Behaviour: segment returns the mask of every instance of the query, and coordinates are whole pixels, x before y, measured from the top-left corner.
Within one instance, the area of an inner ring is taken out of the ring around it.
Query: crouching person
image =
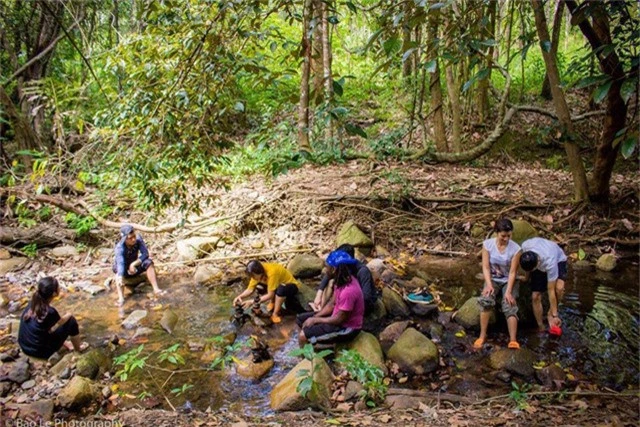
[[[146,278],[152,286],[155,294],[164,294],[164,291],[160,290],[157,283],[157,278],[153,263],[149,255],[148,250],[142,237],[136,233],[132,225],[123,225],[120,231],[121,239],[116,245],[114,250],[115,256],[113,270],[116,275],[115,281],[118,294],[118,305],[122,306],[124,302],[124,279],[137,277],[146,274]]]
[[[337,250],[329,254],[326,261],[329,277],[334,280],[334,291],[331,301],[316,313],[305,313],[297,316],[297,323],[301,328],[299,335],[299,343],[302,348],[307,342],[320,346],[348,341],[354,338],[362,330],[364,314],[364,299],[362,289],[356,278],[352,275],[350,266],[358,262],[344,251]]]

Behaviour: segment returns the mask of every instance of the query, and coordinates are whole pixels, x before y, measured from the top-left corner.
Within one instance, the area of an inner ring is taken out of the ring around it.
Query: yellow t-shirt
[[[280,284],[295,284],[299,289],[300,284],[286,268],[279,264],[275,263],[262,263],[267,277],[267,292],[274,292]],[[248,289],[253,290],[255,289],[259,282],[252,278],[249,283]]]

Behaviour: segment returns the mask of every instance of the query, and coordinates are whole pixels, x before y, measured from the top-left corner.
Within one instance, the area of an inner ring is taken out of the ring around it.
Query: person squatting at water
[[[556,243],[546,239],[535,237],[522,243],[523,252],[520,258],[520,265],[527,273],[526,281],[528,279],[532,290],[532,301],[533,311],[540,331],[544,331],[542,297],[543,292],[548,292],[549,302],[548,322],[549,326],[549,333],[560,336],[562,332],[560,328],[561,322],[558,311],[558,305],[564,294],[565,281],[567,277],[567,258],[565,253]]]
[[[478,303],[482,308],[480,316],[480,335],[473,345],[473,347],[480,350],[486,341],[488,326],[492,311],[495,306],[497,297],[501,297],[501,308],[506,319],[510,338],[508,348],[517,349],[521,347],[517,341],[518,311],[516,300],[518,296],[518,286],[516,278],[521,252],[521,247],[512,240],[513,224],[508,218],[499,219],[495,224],[494,229],[496,237],[483,241],[482,256],[482,266],[484,282],[484,287],[481,295],[478,299]]]
[[[69,313],[61,317],[56,309],[50,305],[54,298],[59,295],[59,284],[56,278],[50,277],[44,277],[38,281],[37,288],[32,297],[31,301],[22,314],[18,334],[18,342],[21,349],[26,355],[47,360],[64,345],[68,337],[71,342],[73,350],[80,352],[88,347],[88,343],[81,343],[78,324],[75,318]]]
[[[113,271],[116,275],[115,281],[118,294],[118,305],[122,306],[124,302],[124,279],[136,277],[145,274],[149,282],[152,286],[155,294],[164,294],[165,292],[158,287],[156,274],[152,259],[149,257],[149,253],[142,236],[136,234],[132,225],[123,225],[120,230],[120,239],[116,245],[114,251],[115,257],[113,267]]]
[[[297,298],[300,284],[286,268],[279,264],[273,263],[262,263],[256,260],[251,260],[246,267],[246,272],[250,279],[247,289],[244,291],[233,300],[233,305],[242,304],[244,308],[250,308],[254,301],[250,299],[244,300],[242,299],[248,297],[255,291],[259,293],[266,292],[259,299],[260,303],[268,302],[267,311],[272,312],[271,319],[273,323],[280,323],[282,320],[280,316],[283,303],[286,303],[286,309],[295,313],[303,311],[301,306]],[[266,284],[266,290],[259,284]]]
[[[336,250],[329,254],[326,260],[329,278],[334,280],[335,289],[331,301],[317,313],[311,312],[298,315],[296,321],[301,330],[299,334],[299,344],[302,348],[308,341],[314,345],[327,345],[351,340],[359,333],[363,326],[364,314],[364,298],[362,289],[356,277],[352,275],[350,267],[354,265],[357,261],[344,251]]]
[[[369,314],[373,311],[378,296],[373,277],[367,266],[355,258],[355,254],[354,247],[349,244],[344,244],[335,249],[345,252],[351,256],[356,262],[348,266],[351,272],[352,276],[356,277],[362,289],[365,303],[365,315]],[[321,279],[314,301],[308,305],[316,312],[321,310],[329,301],[333,292],[333,288],[328,274],[324,274]]]

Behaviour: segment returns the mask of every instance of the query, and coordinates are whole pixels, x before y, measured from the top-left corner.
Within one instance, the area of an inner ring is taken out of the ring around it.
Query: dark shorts
[[[282,284],[284,285],[279,285],[275,292],[275,295],[282,298],[286,298],[284,304],[286,309],[291,312],[300,313],[304,311],[304,310],[298,299],[297,295],[299,291],[298,286],[294,284]]]
[[[302,328],[302,324],[316,313],[312,312],[308,312],[297,315],[296,322],[303,332],[308,341],[312,344],[331,344],[351,341],[357,336],[360,331],[355,329],[347,328],[338,325],[324,324],[316,324],[309,327]]]
[[[138,276],[146,271],[153,263],[152,259],[148,258],[147,257],[136,269],[136,273],[132,275],[130,274],[129,274],[128,270],[129,266],[126,267],[124,275],[125,278],[135,277]],[[117,273],[116,267],[115,263],[112,267],[113,273]]]
[[[530,280],[529,284],[533,292],[540,292],[542,293],[547,291],[548,287],[547,273],[536,269],[531,272]],[[558,263],[558,280],[566,281],[567,277],[567,264],[566,260]]]

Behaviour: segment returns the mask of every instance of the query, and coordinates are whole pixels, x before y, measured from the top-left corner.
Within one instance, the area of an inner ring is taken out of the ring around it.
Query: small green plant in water
[[[314,361],[318,358],[323,358],[333,353],[333,351],[328,349],[316,353],[312,345],[307,343],[304,347],[292,350],[288,355],[294,357],[302,356],[303,357],[311,362],[311,369],[301,369],[297,375],[302,378],[296,389],[297,393],[306,398],[309,392],[317,388],[317,384],[314,380],[314,376],[319,367]]]
[[[149,356],[141,356],[141,354],[144,349],[144,344],[141,344],[139,347],[119,356],[114,359],[116,366],[123,366],[120,370],[116,372],[116,376],[122,381],[126,381],[130,374],[136,370],[142,369],[146,366],[146,362]]]
[[[512,390],[509,394],[509,396],[516,404],[517,408],[521,410],[525,409],[529,406],[528,401],[528,396],[527,392],[531,389],[531,384],[524,384],[520,386],[514,381],[510,384],[512,384]]]
[[[170,392],[176,396],[176,397],[181,395],[185,393],[188,390],[194,387],[193,385],[189,384],[183,384],[182,387],[179,387],[171,389]]]
[[[225,369],[228,365],[232,363],[236,353],[248,345],[246,342],[235,342],[229,345],[225,345],[227,341],[225,337],[221,336],[216,336],[207,340],[213,343],[215,347],[221,349],[221,355],[214,359],[209,366],[209,369],[214,370],[218,369],[221,370]]]
[[[384,374],[383,370],[364,359],[360,353],[355,350],[343,350],[340,354],[336,361],[344,367],[352,379],[360,383],[363,387],[360,398],[366,402],[367,406],[374,407],[379,403],[383,401],[386,395],[387,387],[384,383]]]
[[[166,349],[161,351],[157,361],[162,362],[167,361],[175,365],[180,365],[178,364],[184,365],[185,361],[183,357],[177,352],[181,344],[175,344],[170,347]]]

